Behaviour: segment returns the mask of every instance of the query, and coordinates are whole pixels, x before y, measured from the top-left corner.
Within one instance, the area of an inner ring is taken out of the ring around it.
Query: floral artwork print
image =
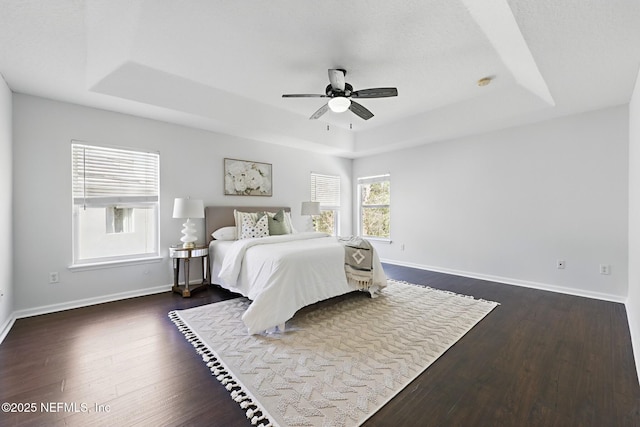
[[[230,159],[224,158],[224,165],[225,195],[269,196],[272,196],[272,164]]]

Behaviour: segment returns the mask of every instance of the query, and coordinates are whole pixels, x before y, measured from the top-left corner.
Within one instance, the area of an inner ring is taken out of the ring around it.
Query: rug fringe
[[[243,389],[241,385],[234,378],[217,358],[214,352],[204,343],[200,339],[184,322],[179,316],[176,310],[168,313],[169,319],[176,325],[178,329],[201,356],[206,365],[210,370],[212,374],[230,393],[231,398],[238,403],[241,408],[246,410],[245,414],[252,424],[261,427],[275,427],[274,423],[268,419],[266,415],[263,411]]]

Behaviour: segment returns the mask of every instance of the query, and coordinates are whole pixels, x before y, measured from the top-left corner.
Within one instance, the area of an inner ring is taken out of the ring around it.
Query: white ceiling
[[[0,72],[14,92],[26,93],[281,144],[349,157],[355,157],[622,104],[628,103],[640,63],[640,0],[380,0],[324,1],[276,0],[272,1],[80,0],[0,0]],[[307,118],[327,101],[321,98],[281,98],[282,93],[324,93],[329,68],[346,68],[346,79],[356,90],[374,87],[398,87],[399,97],[358,100],[376,115],[366,122],[350,112],[339,114],[329,112],[316,122]],[[487,76],[494,78],[490,86],[478,87],[476,81]]]

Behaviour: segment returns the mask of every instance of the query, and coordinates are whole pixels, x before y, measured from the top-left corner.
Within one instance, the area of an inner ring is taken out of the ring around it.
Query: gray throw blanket
[[[373,283],[373,246],[367,240],[357,236],[343,237],[338,238],[345,248],[345,271],[348,283],[355,286],[359,289],[364,290],[368,289]]]

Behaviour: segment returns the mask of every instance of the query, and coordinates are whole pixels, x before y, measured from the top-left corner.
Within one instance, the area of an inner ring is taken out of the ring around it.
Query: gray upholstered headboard
[[[263,211],[276,212],[282,209],[290,213],[290,207],[276,207],[268,206],[256,207],[234,206],[207,206],[205,209],[205,217],[206,237],[207,245],[212,239],[213,241],[211,234],[216,230],[222,227],[235,225],[234,212],[235,209],[244,212],[261,212]]]

